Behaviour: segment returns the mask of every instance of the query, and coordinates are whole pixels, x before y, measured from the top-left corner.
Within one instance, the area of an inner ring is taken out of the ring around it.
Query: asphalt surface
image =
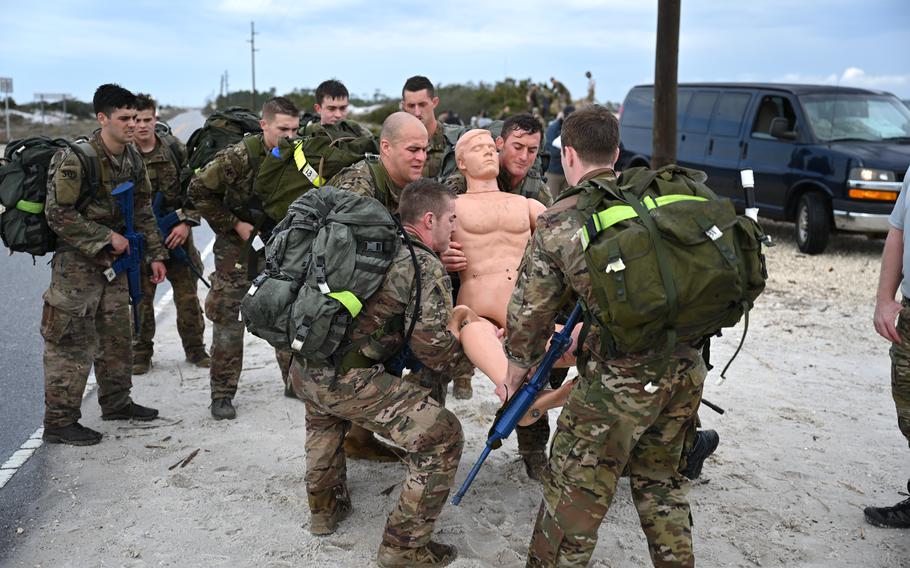
[[[0,349],[0,465],[4,462],[41,426],[43,413],[43,341],[38,331],[43,304],[42,296],[50,280],[50,255],[33,259],[27,254],[6,255],[6,249],[0,248]],[[40,504],[36,501],[42,493],[47,469],[44,451],[41,447],[0,492],[0,565],[17,527],[34,520],[40,509]],[[205,121],[200,110],[190,110],[168,121],[175,135],[185,142],[191,133]],[[195,243],[201,252],[214,237],[207,224],[194,230]],[[101,413],[93,394],[83,404],[83,413]],[[170,284],[166,281],[157,287],[156,302],[170,289]]]

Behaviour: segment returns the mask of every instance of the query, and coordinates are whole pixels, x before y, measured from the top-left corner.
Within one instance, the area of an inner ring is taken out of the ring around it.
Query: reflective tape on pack
[[[350,291],[343,291],[339,292],[332,292],[326,295],[340,302],[348,311],[352,317],[356,317],[362,309],[362,304],[358,298]]]
[[[297,169],[306,176],[315,187],[319,187],[326,182],[308,162],[303,150],[303,141],[298,141],[295,145],[295,147],[293,155]]]
[[[41,214],[44,210],[44,203],[39,202],[35,202],[23,200],[19,200],[16,204],[16,209],[23,211],[27,213],[36,214]]]
[[[593,215],[584,226],[577,231],[576,236],[581,241],[583,250],[587,249],[592,239],[600,232],[622,221],[637,217],[637,215],[632,207],[628,205],[616,205]],[[707,201],[707,198],[696,196],[672,194],[653,198],[647,195],[642,201],[648,210],[682,201]]]

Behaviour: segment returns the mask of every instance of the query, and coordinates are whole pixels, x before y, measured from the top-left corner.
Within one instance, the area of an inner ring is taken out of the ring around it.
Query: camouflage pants
[[[453,378],[450,375],[437,372],[425,366],[418,371],[405,375],[405,380],[421,387],[429,390],[429,396],[443,407],[445,407],[448,387]]]
[[[237,235],[217,235],[213,249],[215,264],[215,270],[210,278],[212,286],[207,295],[205,302],[205,313],[213,323],[210,376],[211,394],[213,400],[220,398],[233,398],[236,393],[243,364],[243,353],[245,328],[240,318],[240,304],[251,283],[246,262],[239,269],[235,266],[241,255],[244,245]],[[287,381],[288,371],[292,353],[275,350],[283,382]]]
[[[290,376],[295,392],[306,402],[306,483],[309,492],[319,492],[346,482],[346,467],[343,440],[351,422],[390,439],[409,452],[405,462],[407,472],[397,504],[388,517],[383,540],[390,544],[403,547],[418,547],[429,543],[435,522],[449,494],[460,459],[463,443],[462,427],[457,417],[428,396],[427,391],[407,381],[384,372],[381,366],[352,370],[337,378],[333,369],[307,368],[295,361],[291,368]]]
[[[45,296],[40,332],[44,338],[45,412],[43,425],[47,428],[63,427],[80,420],[82,398],[90,370],[94,366],[98,387],[98,400],[103,412],[110,412],[121,408],[131,402],[131,323],[127,279],[124,273],[108,284],[100,268],[77,252],[57,253],[52,260],[51,285]]]
[[[176,324],[185,354],[189,355],[203,350],[204,319],[197,292],[197,279],[188,266],[175,260],[168,260],[166,264],[167,278],[173,288],[173,300],[176,307]],[[154,350],[154,339],[156,328],[154,309],[154,301],[157,285],[150,280],[150,272],[148,263],[142,263],[142,287],[143,297],[139,306],[140,328],[133,340],[133,356],[139,358],[151,358]],[[203,265],[197,249],[193,245],[191,232],[186,246],[190,260],[201,273]]]
[[[551,448],[548,478],[530,545],[527,566],[586,567],[596,545],[598,529],[611,504],[617,482],[624,468],[628,465],[633,500],[648,542],[652,561],[656,567],[695,566],[691,537],[691,517],[686,495],[689,483],[677,470],[686,431],[699,404],[706,368],[699,354],[693,349],[687,356],[672,359],[668,370],[659,378],[650,379],[657,390],[652,394],[644,390],[649,377],[639,367],[606,366],[591,360],[562,412]]]
[[[891,378],[892,382],[892,395],[896,408],[899,428],[910,445],[910,299],[905,298],[901,301],[903,308],[898,319],[897,327],[901,340],[901,344],[892,344],[890,351],[892,366]]]

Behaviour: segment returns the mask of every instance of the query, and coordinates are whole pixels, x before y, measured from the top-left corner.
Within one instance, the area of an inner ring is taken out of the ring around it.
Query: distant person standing
[[[901,192],[889,219],[891,226],[884,247],[874,315],[874,328],[880,335],[892,342],[890,353],[891,362],[892,396],[895,402],[899,428],[910,444],[910,310],[910,245],[906,228],[910,221],[910,207],[907,202],[907,193],[910,188],[910,169],[907,170]],[[863,511],[866,521],[876,526],[894,528],[910,528],[910,497],[893,506],[885,507],[868,507]],[[903,301],[897,303],[895,296],[899,287]]]
[[[588,80],[587,93],[587,102],[591,104],[595,104],[595,81],[593,78],[591,71],[586,71],[585,75]]]
[[[551,90],[553,94],[553,100],[550,109],[554,114],[559,114],[565,106],[569,105],[572,101],[570,92],[566,86],[561,82],[555,79],[555,77],[550,77],[551,86]],[[544,114],[545,118],[548,114],[545,110]]]

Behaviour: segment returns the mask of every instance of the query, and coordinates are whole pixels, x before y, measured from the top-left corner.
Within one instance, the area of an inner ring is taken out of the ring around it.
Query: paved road
[[[40,317],[43,303],[41,297],[50,279],[49,256],[34,259],[24,254],[7,255],[5,249],[0,248],[0,350],[0,465],[41,425],[43,410],[43,343],[39,331]],[[44,452],[39,449],[27,464],[0,492],[0,560],[4,549],[10,542],[6,539],[16,523],[34,514],[33,503],[43,485],[44,465]],[[176,136],[185,141],[193,131],[203,123],[204,117],[199,110],[191,110],[175,117],[169,122]],[[205,225],[194,231],[197,245],[202,251],[213,238],[211,230]],[[84,405],[88,412],[100,412],[93,396]],[[168,291],[170,287],[166,282],[157,289],[156,300]]]

